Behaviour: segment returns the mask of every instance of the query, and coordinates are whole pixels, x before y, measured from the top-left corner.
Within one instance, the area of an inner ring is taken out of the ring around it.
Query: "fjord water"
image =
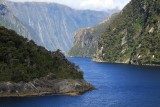
[[[84,75],[85,79],[95,86],[97,89],[86,93],[82,95],[78,96],[64,96],[60,95],[48,96],[33,97],[15,98],[0,98],[0,107],[159,107],[160,105],[160,67],[139,66],[122,64],[116,64],[100,63],[92,62],[91,59],[87,58],[69,58],[69,60],[75,63],[84,71]]]

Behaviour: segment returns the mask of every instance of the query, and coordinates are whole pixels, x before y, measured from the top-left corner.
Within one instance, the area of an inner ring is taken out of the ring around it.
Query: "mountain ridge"
[[[109,13],[96,11],[86,10],[75,10],[69,7],[62,5],[51,3],[29,3],[31,2],[23,3],[11,2],[7,2],[8,5],[12,11],[15,15],[19,19],[32,27],[39,36],[42,39],[38,40],[40,41],[44,44],[43,46],[49,50],[53,50],[60,49],[64,52],[67,53],[68,50],[72,47],[73,43],[73,35],[76,30],[82,27],[91,26],[95,25],[101,21],[109,15]]]

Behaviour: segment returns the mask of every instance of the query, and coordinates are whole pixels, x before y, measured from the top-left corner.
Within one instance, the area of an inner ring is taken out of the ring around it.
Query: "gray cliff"
[[[42,42],[44,44],[43,46],[49,50],[54,50],[59,49],[63,51],[65,53],[73,46],[74,36],[75,31],[79,29],[84,27],[93,26],[97,24],[106,18],[109,14],[110,13],[97,11],[83,10],[75,10],[66,6],[58,4],[52,3],[46,3],[28,2],[24,3],[12,2],[7,2],[7,4],[18,19],[27,24],[38,34],[40,39],[38,41]]]
[[[113,14],[110,18],[109,16],[107,19],[95,26],[86,28],[79,29],[75,34],[74,41],[74,45],[70,51],[69,50],[69,54],[70,56],[83,57],[93,57],[96,52],[98,46],[98,42],[99,38],[105,31],[106,27],[110,26],[109,25],[117,15],[117,13]]]
[[[33,29],[29,26],[18,19],[10,10],[4,3],[0,3],[0,24],[6,27],[7,28],[15,30],[16,32],[24,37],[29,39],[30,41],[31,39],[34,40],[38,45],[42,45],[42,42],[37,40],[39,39],[39,37]]]

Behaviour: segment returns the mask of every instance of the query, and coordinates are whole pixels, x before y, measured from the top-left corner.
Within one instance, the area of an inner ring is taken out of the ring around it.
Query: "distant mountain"
[[[0,24],[10,29],[13,29],[14,30],[19,34],[26,38],[34,40],[38,45],[42,45],[42,42],[37,40],[39,39],[39,38],[32,28],[30,27],[26,24],[25,24],[16,17],[14,15],[6,5],[4,5],[1,1],[0,6]]]
[[[160,42],[159,44],[160,38],[160,0],[132,0],[120,13],[114,21],[107,27],[105,32],[100,38],[98,44],[98,48],[95,60],[98,61],[114,62],[127,63],[142,65],[160,65]]]
[[[8,2],[7,4],[18,19],[32,27],[39,36],[40,38],[39,42],[40,40],[48,50],[53,50],[60,49],[64,52],[66,52],[73,46],[74,36],[75,31],[79,29],[84,27],[93,26],[97,24],[103,20],[111,14],[109,13],[97,11],[85,10],[75,10],[66,6],[58,4],[52,3],[46,3],[28,2],[24,3],[12,2]]]
[[[78,30],[75,34],[74,41],[74,45],[70,51],[69,50],[69,54],[70,56],[81,57],[93,57],[93,56],[95,53],[98,46],[98,40],[101,35],[105,32],[107,25],[108,27],[111,22],[112,24],[112,22],[118,14],[113,14],[113,15],[102,22],[96,26],[92,27],[84,28]]]

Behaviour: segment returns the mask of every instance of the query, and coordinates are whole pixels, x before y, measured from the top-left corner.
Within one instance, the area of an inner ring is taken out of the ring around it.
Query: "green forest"
[[[55,79],[83,79],[83,74],[79,67],[72,63],[68,61],[65,57],[60,51],[61,50],[54,51],[56,52],[47,51],[44,47],[38,46],[31,40],[24,38],[16,33],[15,31],[4,28],[6,27],[0,26],[0,82],[3,81],[7,81],[18,82],[22,81],[27,82],[32,80],[36,78],[40,78],[45,76],[49,74],[49,73],[53,73],[55,75]]]
[[[98,44],[98,49],[101,50],[103,46],[103,48],[102,52],[97,55],[97,57],[105,61],[110,62],[125,62],[129,63],[142,65],[149,64],[160,64],[160,43],[159,45],[160,37],[160,0],[132,0],[120,13],[114,21],[106,29],[105,33],[101,36],[99,41]]]

